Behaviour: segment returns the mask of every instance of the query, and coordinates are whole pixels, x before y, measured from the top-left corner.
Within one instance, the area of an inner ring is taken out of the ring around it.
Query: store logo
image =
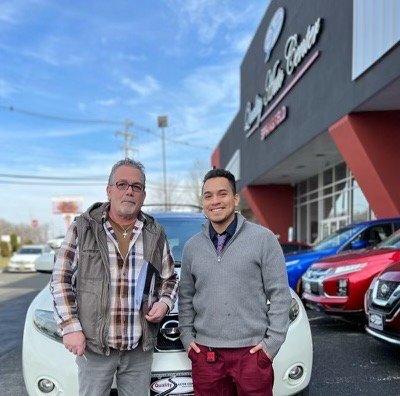
[[[282,90],[286,76],[291,76],[314,46],[321,30],[322,23],[322,19],[318,18],[313,25],[308,26],[304,37],[299,43],[299,34],[293,34],[287,39],[284,52],[286,63],[285,67],[281,67],[281,60],[277,60],[272,67],[267,70],[263,93],[255,95],[254,104],[248,100],[245,107],[244,122],[244,130],[246,133],[246,137],[250,137],[252,134],[277,106],[280,102],[300,79],[316,59],[319,55],[319,51],[315,51],[309,59],[296,73],[277,98],[274,97]]]
[[[277,41],[282,29],[285,15],[285,11],[283,7],[279,7],[274,14],[268,27],[264,41],[264,50],[266,55],[265,58],[265,64],[269,60],[271,53]]]
[[[172,376],[168,378],[162,378],[155,381],[151,383],[150,388],[152,392],[156,394],[169,395],[174,395],[189,394],[193,392],[193,382],[191,376]]]

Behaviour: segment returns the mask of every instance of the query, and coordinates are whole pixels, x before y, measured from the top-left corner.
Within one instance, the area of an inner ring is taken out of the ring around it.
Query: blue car
[[[309,250],[304,252],[285,255],[288,277],[290,286],[301,295],[301,277],[312,264],[328,256],[334,255],[344,251],[362,249],[377,244],[400,228],[400,218],[388,218],[351,224],[338,230],[324,239]]]

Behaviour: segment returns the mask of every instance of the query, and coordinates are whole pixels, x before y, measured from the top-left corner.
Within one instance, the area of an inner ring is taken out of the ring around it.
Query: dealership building
[[[240,67],[240,108],[212,155],[212,166],[230,169],[237,178],[244,214],[273,230],[283,240],[292,239],[312,243],[341,227],[352,222],[400,215],[400,0],[377,1],[373,0],[272,0],[251,42]]]

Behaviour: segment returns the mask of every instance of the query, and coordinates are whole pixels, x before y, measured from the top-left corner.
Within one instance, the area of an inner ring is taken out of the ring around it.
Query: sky
[[[79,2],[40,0],[2,0],[0,5],[0,218],[15,223],[30,223],[33,218],[50,225],[50,235],[62,232],[64,225],[61,215],[53,215],[51,202],[54,197],[82,196],[84,209],[96,201],[104,201],[106,180],[113,164],[123,157],[122,139],[114,134],[124,128],[124,119],[133,121],[133,157],[145,165],[148,183],[146,203],[160,202],[162,171],[161,141],[158,136],[157,115],[168,115],[169,125],[165,132],[167,139],[166,150],[167,175],[178,183],[177,190],[188,176],[189,171],[200,164],[207,169],[212,151],[224,134],[239,107],[239,67],[250,42],[267,8],[269,1],[251,0],[205,0],[89,1]],[[92,178],[78,186],[30,185],[42,181],[33,178],[21,179],[7,175]],[[114,123],[73,122],[64,119],[85,120],[106,120]],[[193,146],[179,144],[175,141],[188,143]]]

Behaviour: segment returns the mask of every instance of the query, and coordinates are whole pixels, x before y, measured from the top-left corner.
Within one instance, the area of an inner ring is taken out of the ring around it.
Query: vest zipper
[[[103,260],[102,259],[105,269],[106,278],[106,288],[108,292],[104,293],[104,286],[102,287],[102,291],[101,302],[103,319],[100,326],[99,331],[100,341],[101,345],[107,356],[110,354],[110,351],[106,337],[105,332],[106,325],[108,321],[109,317],[107,313],[108,312],[109,298],[110,278],[109,267],[108,269]],[[102,242],[101,238],[96,238],[98,243],[103,250],[105,253],[108,249]],[[103,306],[105,308],[103,311]]]

